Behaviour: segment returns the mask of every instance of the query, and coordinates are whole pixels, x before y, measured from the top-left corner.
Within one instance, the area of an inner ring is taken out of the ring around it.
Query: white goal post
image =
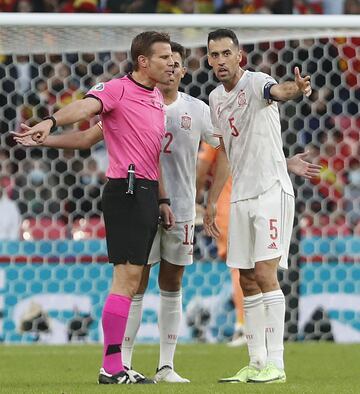
[[[85,14],[1,13],[0,18],[0,54],[56,53],[61,52],[93,52],[111,50],[127,50],[134,36],[144,30],[154,30],[169,31],[173,40],[178,41],[188,48],[205,46],[208,32],[219,27],[230,28],[234,30],[242,44],[287,39],[295,39],[348,36],[355,37],[360,36],[360,15],[256,15],[246,15],[162,14]]]

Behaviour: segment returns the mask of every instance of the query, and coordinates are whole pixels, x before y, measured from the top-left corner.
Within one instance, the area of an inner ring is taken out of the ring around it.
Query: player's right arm
[[[24,134],[19,137],[15,136],[14,139],[16,142],[24,146],[41,146],[54,148],[61,149],[80,149],[78,150],[88,149],[103,139],[103,134],[102,129],[100,123],[98,123],[90,128],[84,131],[79,131],[75,130],[67,132],[57,135],[50,135],[40,144],[33,140],[32,135],[26,135]],[[25,130],[30,128],[26,126]]]
[[[203,196],[205,187],[206,177],[209,172],[212,165],[215,162],[217,150],[210,145],[204,141],[202,141],[200,147],[197,160],[196,173],[196,202],[200,204],[203,199]],[[219,141],[218,137],[215,137]]]
[[[75,123],[82,120],[89,119],[102,111],[102,105],[100,101],[93,97],[87,97],[84,99],[75,101],[62,108],[53,115],[55,121],[57,126],[61,126]],[[36,140],[40,143],[43,143],[45,139],[49,136],[51,129],[54,125],[53,119],[46,119],[25,131],[25,133],[14,133],[15,136],[20,137],[31,135],[35,135]],[[26,130],[26,125],[22,124],[21,126],[23,130]]]
[[[230,174],[230,169],[228,159],[225,151],[225,147],[222,138],[220,138],[220,147],[218,153],[213,181],[208,194],[207,206],[205,211],[204,220],[204,226],[206,233],[210,236],[217,238],[220,234],[220,233],[215,221],[216,213],[216,203],[225,184]]]

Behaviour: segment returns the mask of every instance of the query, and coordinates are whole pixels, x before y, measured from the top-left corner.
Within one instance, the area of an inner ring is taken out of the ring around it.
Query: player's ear
[[[187,71],[187,68],[186,67],[182,67],[182,71],[181,76],[182,79],[185,75]]]
[[[239,59],[239,63],[241,63],[242,59],[243,56],[242,51],[243,50],[239,49],[238,54]]]

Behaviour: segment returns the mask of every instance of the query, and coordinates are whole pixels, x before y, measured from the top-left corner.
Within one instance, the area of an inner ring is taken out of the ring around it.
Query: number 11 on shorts
[[[194,225],[192,225],[191,224],[190,229],[188,224],[185,224],[184,227],[184,238],[183,245],[193,245],[194,243],[193,239],[194,237]]]

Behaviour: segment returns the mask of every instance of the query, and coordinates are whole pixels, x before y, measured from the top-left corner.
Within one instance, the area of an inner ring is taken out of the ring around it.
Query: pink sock
[[[102,315],[102,323],[104,338],[103,367],[107,373],[112,374],[112,375],[124,370],[121,355],[121,347],[123,339],[131,303],[131,299],[125,296],[114,294],[109,294],[105,302]]]

